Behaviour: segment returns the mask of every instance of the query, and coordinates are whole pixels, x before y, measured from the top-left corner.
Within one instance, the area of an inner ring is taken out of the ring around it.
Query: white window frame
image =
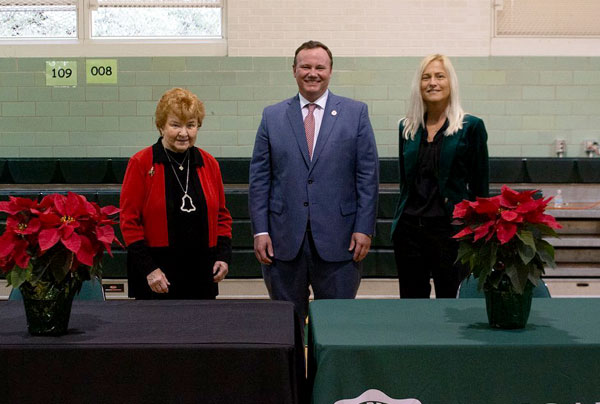
[[[507,0],[489,0],[491,4],[490,10],[491,28],[490,53],[493,56],[588,56],[600,56],[600,38],[576,37],[496,37],[496,9],[502,6],[502,2]]]
[[[78,38],[68,39],[0,39],[0,57],[46,57],[132,57],[155,56],[227,56],[226,28],[226,0],[222,0],[222,38],[215,39],[189,38],[176,39],[120,38],[91,38],[91,17],[90,0],[78,0],[77,10],[78,14]]]

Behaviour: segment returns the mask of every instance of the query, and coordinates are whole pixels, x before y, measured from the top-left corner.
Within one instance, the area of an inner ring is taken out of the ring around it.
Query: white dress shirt
[[[313,114],[315,121],[315,131],[313,144],[313,148],[311,151],[311,155],[314,155],[314,150],[317,143],[318,136],[320,129],[328,96],[329,90],[326,90],[324,94],[312,103],[318,106],[313,110]],[[302,115],[304,120],[308,114],[308,108],[305,108],[306,105],[311,103],[300,94],[299,95],[300,104]]]

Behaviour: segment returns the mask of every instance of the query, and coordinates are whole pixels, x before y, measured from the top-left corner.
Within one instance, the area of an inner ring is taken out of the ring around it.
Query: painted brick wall
[[[154,58],[119,58],[119,85],[85,85],[84,69],[79,69],[78,87],[72,88],[45,87],[45,60],[29,58],[17,59],[0,59],[0,156],[5,157],[99,157],[128,156],[156,140],[157,132],[153,125],[153,116],[156,103],[162,93],[173,86],[184,86],[195,92],[205,102],[207,114],[197,143],[218,157],[249,157],[263,107],[294,95],[297,90],[291,71],[292,57],[204,57],[174,58],[158,57]],[[567,156],[583,156],[583,141],[589,139],[600,140],[600,57],[454,57],[453,61],[459,75],[462,100],[466,110],[483,118],[488,129],[490,154],[494,156],[553,156],[555,138],[567,140]],[[420,59],[415,57],[338,57],[334,57],[334,72],[331,88],[335,93],[362,100],[368,104],[381,156],[395,156],[397,152],[397,120],[404,115],[411,79]],[[79,66],[83,66],[84,60],[78,58]]]
[[[485,56],[489,55],[489,47],[492,3],[488,0],[441,0],[425,1],[403,0],[335,0],[316,2],[304,2],[293,0],[229,0],[228,5],[228,47],[230,56],[286,56],[293,52],[299,44],[309,39],[322,40],[331,48],[336,56],[390,56],[423,55],[442,51],[452,55]]]

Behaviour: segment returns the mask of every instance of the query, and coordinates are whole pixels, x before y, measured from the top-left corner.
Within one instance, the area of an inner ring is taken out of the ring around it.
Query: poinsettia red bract
[[[105,249],[110,254],[112,242],[122,245],[116,237],[113,227],[117,222],[109,217],[119,213],[119,209],[113,206],[101,207],[87,200],[84,196],[70,192],[66,195],[54,194],[44,197],[41,202],[25,198],[10,197],[8,201],[0,202],[0,211],[8,214],[5,231],[0,238],[0,269],[6,273],[19,268],[27,270],[31,259],[55,252],[58,245],[72,253],[70,271],[76,270],[81,264],[91,267],[96,267]]]
[[[465,200],[455,205],[453,218],[464,226],[453,238],[460,239],[458,260],[469,265],[476,277],[481,276],[480,287],[494,267],[505,269],[513,284],[517,284],[516,290],[522,293],[526,279],[537,280],[543,271],[544,264],[554,265],[554,248],[542,237],[549,236],[556,236],[554,229],[562,228],[554,217],[545,213],[548,204],[553,198],[534,198],[538,190],[515,191],[504,184],[499,195],[488,198],[478,198],[474,201]],[[532,272],[518,274],[519,270]]]

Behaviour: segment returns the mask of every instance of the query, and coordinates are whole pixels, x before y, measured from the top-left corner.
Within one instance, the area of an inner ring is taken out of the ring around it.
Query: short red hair
[[[183,121],[187,121],[191,119],[197,119],[200,127],[206,112],[203,103],[199,100],[197,96],[188,90],[181,88],[172,88],[163,94],[156,107],[155,118],[156,127],[160,129],[164,128],[169,114],[173,114]]]

